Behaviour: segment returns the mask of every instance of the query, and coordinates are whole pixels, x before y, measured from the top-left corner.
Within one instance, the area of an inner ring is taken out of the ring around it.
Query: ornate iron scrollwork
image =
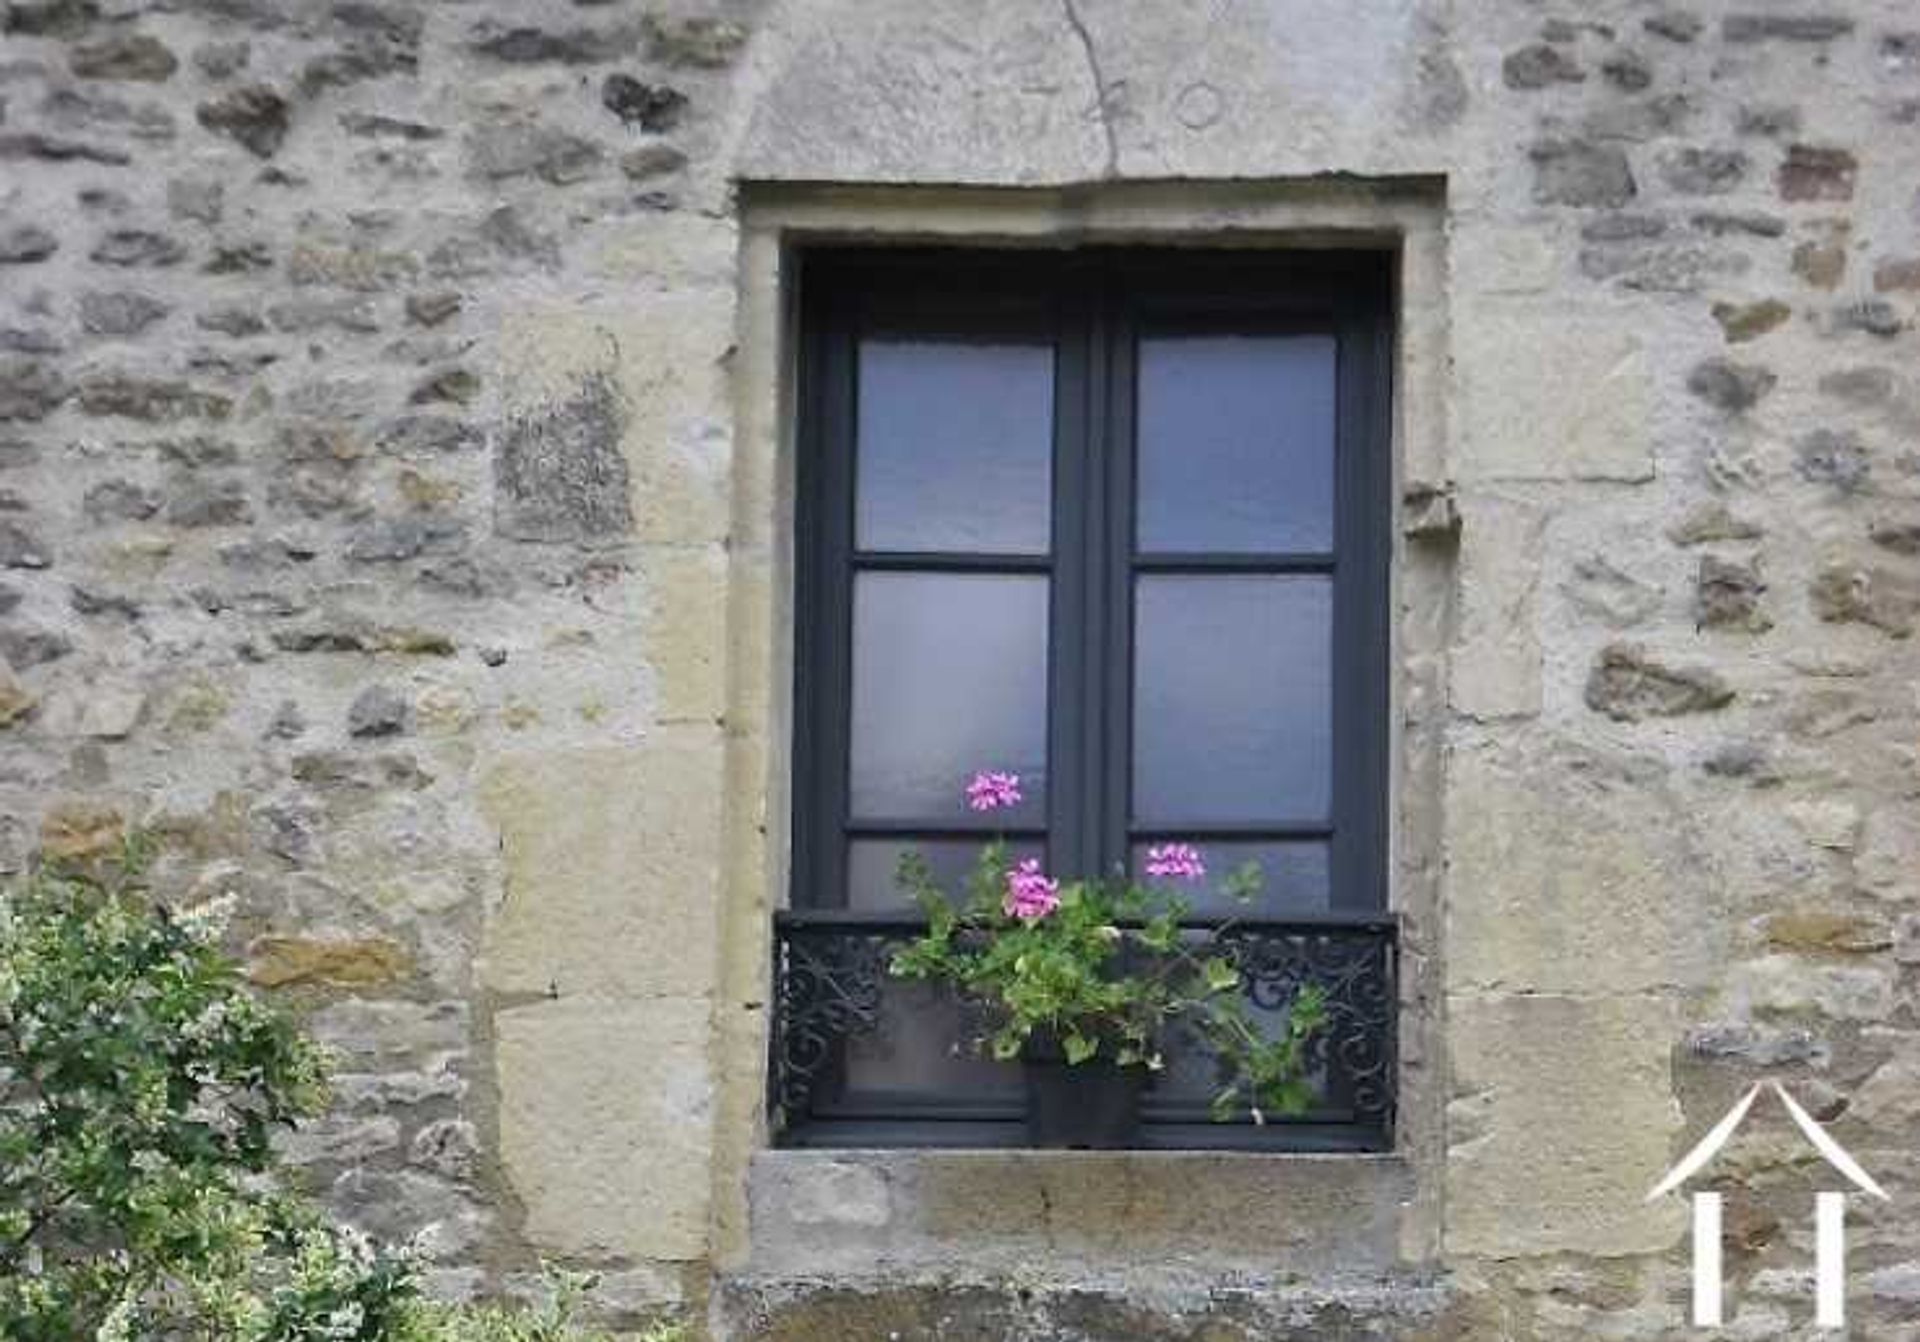
[[[1309,1043],[1312,1070],[1325,1081],[1327,1103],[1313,1120],[1353,1124],[1390,1139],[1395,1107],[1397,996],[1394,923],[1377,917],[1349,922],[1236,919],[1195,922],[1194,931],[1209,934],[1213,952],[1228,957],[1241,971],[1244,996],[1254,1011],[1278,1018],[1305,984],[1317,984],[1325,992],[1328,1023]],[[893,953],[920,930],[910,918],[839,914],[783,914],[776,920],[769,1104],[776,1131],[804,1125],[812,1110],[816,1087],[837,1063],[844,1043],[882,1028],[883,1000]]]
[[[1216,944],[1241,970],[1245,996],[1256,1011],[1283,1012],[1303,986],[1314,983],[1325,993],[1328,1024],[1309,1043],[1308,1054],[1316,1069],[1336,1084],[1353,1121],[1390,1128],[1395,1106],[1395,1031],[1397,1003],[1392,927],[1337,927],[1248,922],[1224,927],[1217,935]]]
[[[777,1120],[791,1124],[806,1116],[815,1082],[833,1062],[841,1041],[874,1030],[878,1024],[883,990],[893,952],[911,933],[888,924],[821,926],[789,924],[783,920],[776,929],[771,1103]]]

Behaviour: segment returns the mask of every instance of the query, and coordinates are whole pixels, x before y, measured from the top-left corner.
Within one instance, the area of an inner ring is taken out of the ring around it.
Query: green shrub
[[[297,1236],[290,1270],[271,1293],[270,1307],[248,1342],[371,1342],[612,1342],[608,1334],[581,1328],[572,1319],[593,1278],[583,1274],[548,1271],[546,1300],[531,1308],[441,1304],[420,1299],[411,1266],[405,1255],[381,1250],[355,1231],[314,1224]],[[641,1342],[687,1342],[681,1329],[666,1325],[647,1334]]]
[[[570,1321],[588,1279],[558,1273],[545,1304],[529,1309],[445,1305],[422,1299],[410,1255],[336,1226],[277,1186],[271,1140],[275,1131],[318,1113],[325,1103],[323,1056],[283,1013],[249,993],[237,965],[217,949],[221,909],[171,914],[149,897],[141,877],[146,854],[136,842],[118,862],[81,869],[38,869],[0,894],[0,1337],[12,1342],[149,1342],[606,1342]],[[644,1342],[684,1342],[682,1333],[667,1327]]]
[[[142,1337],[199,1320],[212,1329],[240,1327],[246,1304],[234,1287],[283,1219],[279,1199],[256,1179],[272,1165],[272,1132],[320,1109],[325,1097],[321,1055],[285,1018],[247,993],[235,968],[213,945],[213,914],[171,916],[140,898],[138,852],[104,874],[37,872],[0,900],[0,1336],[36,1342],[90,1335],[109,1321]]]
[[[494,1306],[462,1307],[437,1306],[423,1310],[422,1319],[427,1329],[422,1338],[437,1342],[610,1342],[605,1334],[580,1330],[570,1322],[579,1301],[593,1280],[580,1274],[549,1272],[548,1301],[534,1308],[517,1310]],[[665,1326],[648,1333],[641,1342],[686,1342],[683,1331]]]

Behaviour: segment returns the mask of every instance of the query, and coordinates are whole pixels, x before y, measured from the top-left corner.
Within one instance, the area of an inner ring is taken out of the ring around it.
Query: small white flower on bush
[[[352,1227],[333,1227],[316,1210],[283,1193],[272,1136],[325,1108],[324,1055],[277,1006],[258,1000],[216,942],[234,903],[230,896],[178,915],[165,914],[140,883],[139,850],[115,871],[38,869],[0,892],[0,1195],[0,1337],[115,1342],[201,1337],[226,1342],[611,1342],[570,1322],[576,1292],[565,1287],[541,1310],[442,1305],[422,1299],[412,1247],[386,1248]],[[650,1335],[650,1342],[685,1342],[671,1330]]]

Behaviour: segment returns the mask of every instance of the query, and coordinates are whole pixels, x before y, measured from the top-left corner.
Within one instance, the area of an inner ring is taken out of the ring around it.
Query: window
[[[1391,955],[1385,868],[1390,261],[1380,253],[1088,250],[1037,254],[901,251],[807,254],[802,265],[793,875],[775,1068],[804,1082],[775,1097],[791,1142],[1018,1144],[1021,1096],[1017,1070],[954,1054],[958,1009],[929,987],[892,982],[874,966],[915,913],[893,887],[894,865],[908,847],[953,873],[996,831],[1064,877],[1116,870],[1167,837],[1199,844],[1216,874],[1254,858],[1268,876],[1257,918],[1325,933],[1366,955]],[[1196,1047],[1176,1051],[1145,1112],[1154,1145],[1379,1145],[1391,1116],[1391,970],[1387,970],[1385,1059],[1330,1060],[1327,1108],[1277,1132],[1204,1121],[1210,1062]],[[981,818],[966,809],[961,790],[976,768],[1014,769],[1028,784],[1022,808]],[[1196,914],[1238,912],[1219,896],[1201,896]],[[1355,1094],[1384,1084],[1385,1105]]]

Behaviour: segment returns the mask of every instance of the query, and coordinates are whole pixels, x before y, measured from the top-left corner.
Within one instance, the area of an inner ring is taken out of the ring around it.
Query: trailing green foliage
[[[72,869],[41,868],[0,893],[0,1339],[31,1342],[611,1342],[571,1321],[587,1278],[557,1274],[547,1303],[530,1309],[446,1305],[424,1300],[409,1253],[375,1245],[353,1230],[337,1228],[276,1185],[272,1135],[320,1111],[326,1100],[323,1056],[286,1015],[250,993],[235,962],[219,951],[220,909],[171,914],[149,896],[141,879],[148,854],[136,840],[117,861]],[[669,1328],[649,1342],[680,1342]]]
[[[1161,1068],[1161,1042],[1173,1021],[1187,1021],[1203,1034],[1223,1063],[1227,1077],[1212,1101],[1215,1119],[1302,1112],[1315,1097],[1307,1075],[1306,1047],[1326,1022],[1325,993],[1315,985],[1303,986],[1290,1005],[1276,1036],[1267,1034],[1246,1007],[1238,967],[1224,955],[1206,952],[1181,931],[1188,908],[1180,898],[1128,879],[1048,883],[1040,904],[1023,914],[1016,891],[1023,873],[1012,865],[1004,841],[984,846],[957,905],[938,887],[921,855],[909,852],[900,862],[899,879],[928,917],[928,931],[894,956],[890,971],[902,978],[946,981],[984,1008],[990,1026],[978,1043],[995,1059],[1012,1060],[1042,1041],[1057,1041],[1069,1064],[1104,1056],[1119,1064]],[[1262,877],[1251,863],[1225,880],[1222,889],[1244,903],[1257,895]]]

